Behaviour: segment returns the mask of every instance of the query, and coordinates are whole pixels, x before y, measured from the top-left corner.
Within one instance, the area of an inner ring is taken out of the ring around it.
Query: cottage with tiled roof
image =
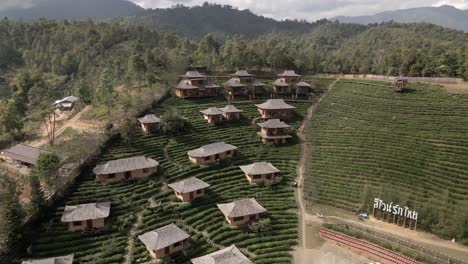
[[[22,261],[22,264],[73,264],[74,255],[72,253],[71,255],[56,257],[48,258],[44,259],[32,260],[28,260]]]
[[[104,202],[100,203],[94,203],[84,204],[69,206],[67,205],[64,210],[61,220],[61,222],[65,223],[69,231],[85,230],[90,229],[97,229],[105,227],[106,220],[109,216],[110,212],[110,202]]]
[[[160,228],[143,234],[138,237],[145,246],[148,251],[153,258],[158,259],[172,254],[183,250],[185,247],[190,236],[174,224],[171,224]]]
[[[202,114],[205,120],[206,120],[211,124],[217,124],[222,122],[223,120],[223,112],[221,112],[218,108],[214,107],[210,107],[210,108],[200,111]]]
[[[96,175],[97,180],[104,183],[108,183],[120,181],[125,180],[135,179],[139,179],[147,177],[153,174],[157,171],[158,161],[142,156],[135,157],[127,158],[122,159],[112,160],[100,165],[98,165],[92,170]]]
[[[275,178],[276,176],[280,171],[270,163],[266,162],[257,162],[252,164],[243,166],[239,166],[241,170],[245,173],[246,177],[250,183],[258,183],[262,182],[266,180],[271,180]]]
[[[263,118],[268,119],[275,119],[288,120],[292,118],[293,116],[293,111],[296,107],[292,106],[288,104],[282,99],[270,99],[266,102],[258,105],[257,104],[258,110]]]
[[[258,134],[262,139],[262,141],[266,144],[285,144],[287,139],[291,138],[291,137],[288,133],[288,129],[290,126],[283,122],[278,119],[270,119],[267,121],[262,123],[258,123],[258,126],[260,126],[262,131],[258,132]]]
[[[268,212],[267,210],[258,203],[253,197],[249,199],[243,199],[234,201],[230,203],[221,204],[217,204],[217,206],[221,211],[230,225],[236,226],[252,222],[255,222],[259,220],[261,216]]]
[[[173,189],[177,198],[184,202],[190,202],[196,199],[202,198],[206,193],[207,190],[211,185],[195,177],[192,177],[187,179],[167,185],[172,189]]]
[[[192,264],[253,264],[253,262],[248,259],[234,244],[230,246],[225,248],[207,255],[197,258],[191,260]]]
[[[242,112],[244,112],[233,105],[228,105],[222,108],[217,108],[222,112],[223,118],[224,120],[228,121],[232,121],[239,120],[240,118],[240,113]]]
[[[153,114],[148,114],[143,117],[138,119],[138,120],[140,123],[143,130],[144,131],[148,133],[154,133],[159,130],[160,126],[161,120],[160,118]]]
[[[184,98],[208,97],[212,96],[216,96],[219,88],[219,86],[208,82],[208,76],[202,74],[197,71],[187,71],[186,74],[179,76],[179,82],[175,89],[175,93],[177,97]]]
[[[211,143],[213,144],[206,145],[194,150],[188,151],[188,156],[190,160],[194,163],[200,165],[206,165],[233,158],[237,149],[238,148],[232,145],[223,142]]]
[[[50,152],[35,147],[22,144],[19,144],[12,147],[1,152],[0,158],[5,161],[9,163],[14,164],[18,166],[25,166],[30,168],[34,166],[41,153],[48,153]]]

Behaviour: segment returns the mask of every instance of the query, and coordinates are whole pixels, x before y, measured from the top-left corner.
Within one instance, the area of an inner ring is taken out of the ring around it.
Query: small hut
[[[233,105],[227,105],[227,106],[218,109],[222,112],[223,118],[223,119],[227,121],[231,121],[240,120],[240,115],[243,111],[237,108]]]
[[[106,220],[109,216],[110,212],[110,202],[103,202],[99,203],[93,203],[68,206],[65,207],[61,220],[66,226],[69,231],[85,230],[92,229],[97,229],[104,228],[106,224]]]
[[[167,185],[172,189],[173,189],[177,198],[184,202],[190,202],[197,199],[204,197],[206,193],[206,191],[211,185],[195,177],[192,177],[187,179]]]
[[[297,96],[301,96],[308,95],[310,93],[311,89],[312,86],[308,83],[304,81],[301,81],[296,84],[296,94]]]
[[[63,111],[71,111],[74,107],[79,98],[78,98],[74,96],[69,96],[60,100],[56,100],[53,105],[55,107]]]
[[[225,160],[232,159],[236,153],[237,147],[231,145],[224,142],[216,142],[218,143],[209,144],[194,150],[188,151],[188,156],[191,161],[196,164],[201,165],[206,165],[214,163]]]
[[[409,82],[408,78],[406,78],[402,76],[400,76],[394,80],[395,91],[398,92],[403,93],[405,90]]]
[[[280,80],[282,80],[289,85],[298,83],[302,78],[302,75],[296,74],[294,70],[286,70],[282,73],[277,75]]]
[[[125,180],[146,178],[155,173],[160,162],[144,156],[135,156],[137,157],[126,158],[122,159],[112,160],[100,165],[97,165],[93,170],[96,176],[97,180],[103,183],[108,183],[121,181]]]
[[[228,94],[231,99],[235,98],[236,96],[240,96],[245,94],[245,89],[246,85],[243,84],[237,79],[232,78],[223,85],[227,88],[226,89]]]
[[[286,83],[283,79],[276,79],[272,84],[273,89],[272,90],[272,96],[281,95],[286,95],[290,94],[290,84]]]
[[[192,264],[253,264],[253,262],[248,259],[234,244],[230,246],[225,248],[204,256],[197,258],[191,260]]]
[[[13,164],[19,167],[25,167],[30,168],[34,167],[41,153],[51,153],[49,152],[32,146],[21,144],[19,144],[5,150],[0,153],[0,158],[11,164]]]
[[[236,80],[243,84],[247,85],[251,83],[255,80],[255,75],[248,73],[248,71],[246,70],[239,70],[232,74],[230,75],[232,79]]]
[[[160,228],[143,234],[138,237],[145,246],[148,251],[153,258],[158,259],[172,254],[178,252],[182,251],[187,245],[188,240],[190,236],[185,232],[174,224],[170,224]]]
[[[261,131],[257,133],[262,139],[263,143],[268,144],[274,144],[278,145],[285,144],[287,139],[292,138],[288,133],[288,129],[290,126],[283,122],[278,119],[271,119],[262,123],[257,123],[261,127]]]
[[[175,93],[177,97],[184,98],[209,97],[217,95],[217,91],[219,88],[219,86],[208,82],[208,77],[205,75],[197,71],[187,71],[186,74],[179,76],[179,82],[175,89]]]
[[[214,107],[210,107],[210,108],[200,111],[202,114],[205,120],[206,120],[211,124],[217,124],[222,122],[223,120],[223,112],[221,112],[218,108]]]
[[[218,207],[225,217],[229,225],[236,226],[258,221],[261,217],[263,215],[267,213],[267,210],[258,203],[253,197],[249,199],[243,199],[234,201],[230,203],[217,204],[217,208]]]
[[[288,104],[282,99],[270,99],[266,102],[258,105],[257,104],[258,110],[263,118],[268,119],[275,119],[288,120],[293,117],[293,111],[296,107],[292,106]]]
[[[153,114],[149,114],[137,120],[140,122],[140,123],[143,130],[144,131],[148,133],[154,133],[158,131],[160,127],[160,125],[161,119],[155,115]]]
[[[250,183],[258,183],[262,182],[266,180],[273,180],[280,171],[270,163],[266,162],[257,162],[252,164],[243,166],[239,166],[241,170],[245,173],[246,177]]]

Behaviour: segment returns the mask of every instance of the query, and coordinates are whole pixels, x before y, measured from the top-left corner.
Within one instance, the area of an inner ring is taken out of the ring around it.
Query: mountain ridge
[[[342,23],[348,23],[367,24],[387,22],[392,21],[402,23],[416,23],[425,22],[445,27],[464,31],[468,33],[468,10],[459,9],[449,5],[443,5],[439,7],[423,7],[397,10],[381,12],[374,15],[362,16],[338,16],[331,19],[333,21],[338,21]]]

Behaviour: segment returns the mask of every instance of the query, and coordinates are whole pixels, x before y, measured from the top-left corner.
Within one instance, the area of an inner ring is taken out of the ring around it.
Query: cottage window
[[[109,174],[108,177],[109,179],[114,178],[115,178],[115,174],[113,173],[111,174]]]
[[[236,222],[244,220],[244,217],[242,216],[240,217],[234,217],[233,220],[234,221]]]
[[[196,192],[197,194],[201,194],[203,190],[197,190]]]
[[[144,168],[143,171],[143,173],[149,173],[149,169],[148,168]]]
[[[211,160],[210,159],[210,157],[205,157],[205,161]]]
[[[73,222],[73,225],[76,226],[81,226],[82,224],[82,222],[80,221],[77,221]]]

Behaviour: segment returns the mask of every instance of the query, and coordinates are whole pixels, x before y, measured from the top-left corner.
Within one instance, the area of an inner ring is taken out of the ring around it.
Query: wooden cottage
[[[276,79],[272,84],[273,89],[272,90],[272,94],[275,95],[286,95],[290,94],[290,84],[286,83],[285,81],[281,79]]]
[[[245,95],[246,94],[245,87],[246,89],[246,85],[242,84],[239,80],[235,79],[229,79],[231,80],[227,81],[224,85],[228,94],[230,98],[234,98],[237,96]]]
[[[197,258],[191,260],[192,264],[253,264],[253,262],[248,259],[234,244],[230,246],[225,248],[204,256]]]
[[[65,207],[61,220],[66,226],[69,231],[87,230],[92,229],[97,229],[104,228],[106,224],[106,220],[109,216],[110,212],[110,202],[103,202],[99,203],[93,203],[68,206]]]
[[[257,124],[261,127],[261,131],[257,133],[262,139],[262,141],[266,144],[275,144],[279,145],[281,144],[285,144],[287,139],[292,137],[288,134],[288,129],[290,126],[283,122],[278,119],[271,119],[267,121],[262,123]]]
[[[138,120],[140,123],[143,130],[144,131],[148,133],[154,133],[159,130],[161,121],[161,119],[153,114],[150,114],[143,117],[138,119]]]
[[[266,91],[265,90],[265,86],[267,85],[259,81],[255,80],[250,86],[250,87],[248,90],[249,96],[253,99],[254,99],[258,96],[264,95]]]
[[[138,237],[145,246],[148,251],[153,258],[158,259],[172,254],[178,252],[182,251],[187,245],[188,240],[190,236],[174,224],[170,224],[160,228],[143,234]]]
[[[232,79],[236,80],[241,83],[245,85],[247,85],[253,83],[255,79],[255,75],[248,73],[248,71],[244,70],[239,70],[232,74],[230,75]]]
[[[56,100],[53,104],[54,107],[59,109],[63,111],[71,111],[74,107],[79,98],[78,98],[74,96],[69,96],[60,100]]]
[[[290,105],[285,103],[286,102],[282,99],[270,99],[266,102],[258,105],[257,104],[258,110],[263,118],[268,119],[275,119],[288,120],[292,118],[293,116],[293,111],[296,107]]]
[[[308,83],[304,81],[301,81],[297,83],[295,88],[296,90],[295,94],[298,96],[302,96],[307,95],[310,93],[311,89],[312,86]]]
[[[210,185],[195,177],[191,177],[182,181],[177,182],[167,185],[174,190],[175,194],[181,201],[186,202],[190,202],[197,199],[204,197],[207,189]]]
[[[51,153],[49,152],[32,146],[21,144],[19,144],[12,147],[1,152],[0,158],[5,161],[16,166],[20,167],[24,166],[28,168],[32,168],[36,164],[37,160],[42,153]]]
[[[294,70],[286,70],[282,73],[277,75],[279,79],[290,85],[298,83],[302,78],[302,75],[296,74]]]
[[[223,112],[221,112],[218,108],[214,107],[210,107],[210,108],[200,111],[202,114],[205,120],[206,120],[211,124],[217,124],[222,122],[223,120]]]
[[[239,166],[241,170],[245,173],[246,177],[250,183],[258,183],[262,182],[266,180],[273,180],[280,171],[270,163],[266,162],[257,162],[252,164],[244,166]]]
[[[22,261],[22,264],[73,264],[74,256],[72,253],[71,255],[56,257],[48,258],[44,259],[32,260],[28,260]]]
[[[227,105],[227,106],[218,109],[222,112],[223,118],[224,120],[229,121],[233,121],[240,120],[240,115],[243,111],[237,108],[233,105]]]
[[[255,199],[252,198],[248,199],[243,199],[239,200],[229,203],[221,204],[217,204],[217,206],[221,211],[224,215],[229,225],[236,226],[249,223],[258,221],[262,215],[266,214],[267,210],[260,205]]]
[[[153,174],[157,171],[158,161],[142,156],[136,156],[138,157],[124,158],[125,159],[112,160],[100,165],[96,166],[93,171],[96,175],[97,180],[104,183],[118,182],[118,181],[134,179],[139,179],[147,177]]]
[[[197,149],[189,151],[188,154],[189,159],[194,163],[200,165],[206,165],[233,158],[237,149],[238,148],[234,146],[223,142],[219,142],[207,145],[206,145]]]
[[[218,92],[219,86],[208,82],[208,77],[202,74],[197,71],[187,71],[185,75],[179,75],[179,82],[175,89],[175,93],[177,97],[184,98],[209,97],[212,96],[216,96]]]

